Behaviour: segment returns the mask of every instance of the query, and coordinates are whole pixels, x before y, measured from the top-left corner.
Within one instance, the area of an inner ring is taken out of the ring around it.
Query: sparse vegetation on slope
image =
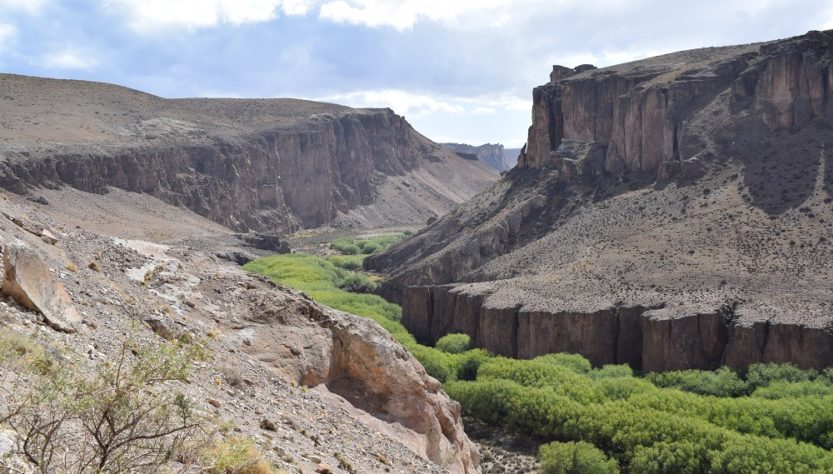
[[[4,377],[6,391],[0,411],[0,421],[17,434],[20,451],[40,472],[132,472],[137,470],[158,468],[185,452],[187,442],[192,441],[203,421],[195,414],[189,398],[168,384],[186,381],[193,360],[201,355],[201,348],[195,345],[163,344],[140,344],[134,340],[125,341],[116,360],[101,362],[94,372],[87,373],[70,359],[58,353],[50,354],[37,342],[23,335],[7,331],[0,339],[0,372]]]

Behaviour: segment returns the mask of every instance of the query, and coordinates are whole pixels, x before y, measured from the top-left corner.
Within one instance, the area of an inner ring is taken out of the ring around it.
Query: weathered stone
[[[82,322],[82,318],[76,309],[69,295],[64,288],[52,275],[46,263],[30,248],[19,242],[4,245],[3,260],[4,274],[1,289],[3,293],[11,297],[24,307],[40,312],[49,326],[57,330],[70,333],[78,331],[76,325]]]
[[[176,340],[178,336],[177,332],[173,330],[167,322],[159,318],[146,318],[144,321],[155,333],[164,339],[169,341]]]

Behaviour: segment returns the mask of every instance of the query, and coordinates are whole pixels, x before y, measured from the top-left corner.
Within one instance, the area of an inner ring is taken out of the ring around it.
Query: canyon
[[[525,358],[553,352],[578,352],[597,364],[628,363],[638,370],[711,369],[724,365],[742,369],[754,362],[790,362],[806,368],[833,366],[833,308],[830,303],[833,250],[830,237],[833,224],[833,117],[831,49],[833,32],[814,31],[802,36],[759,44],[690,50],[605,68],[554,66],[548,83],[533,90],[533,118],[526,145],[515,168],[488,190],[398,245],[365,261],[366,268],[391,275],[381,293],[403,304],[403,321],[419,340],[430,344],[448,332],[464,332],[479,346],[507,356]]]
[[[352,472],[355,466],[367,471],[478,473],[479,453],[464,431],[459,407],[409,352],[375,322],[321,306],[303,294],[247,272],[237,265],[257,256],[288,251],[284,234],[301,229],[341,229],[420,225],[443,214],[497,180],[497,174],[482,163],[464,159],[423,137],[391,109],[361,109],[294,99],[165,99],[115,85],[1,74],[0,83],[0,239],[4,261],[0,321],[3,335],[36,335],[39,344],[90,372],[119,356],[119,344],[132,336],[145,344],[198,343],[210,354],[189,379],[172,387],[190,399],[210,441],[222,424],[234,426],[231,435],[247,439],[280,472]],[[15,449],[4,451],[3,468],[33,469]],[[9,393],[8,374],[0,367],[0,386]],[[173,469],[191,469],[179,459],[170,461]]]

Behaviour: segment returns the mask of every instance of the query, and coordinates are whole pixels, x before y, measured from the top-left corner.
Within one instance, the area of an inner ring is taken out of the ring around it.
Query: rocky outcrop
[[[411,433],[411,437],[403,437],[403,441],[416,452],[454,473],[478,473],[479,457],[477,449],[463,431],[459,404],[453,401],[441,390],[439,382],[428,375],[425,370],[404,347],[394,341],[384,329],[372,321],[318,306],[304,297],[287,299],[276,303],[269,293],[252,294],[247,319],[258,324],[247,346],[248,353],[273,367],[292,382],[312,387],[323,386],[330,392],[340,395],[354,406],[386,422],[399,424]]]
[[[546,354],[563,352],[582,354],[595,366],[626,363],[635,369],[647,372],[693,369],[714,369],[724,365],[738,369],[760,362],[790,362],[804,368],[821,368],[833,365],[833,334],[825,328],[762,322],[749,324],[737,323],[737,312],[744,312],[744,307],[723,306],[708,312],[663,307],[619,306],[583,311],[530,311],[522,307],[506,308],[489,306],[488,295],[467,292],[466,286],[446,285],[430,287],[410,286],[404,293],[402,322],[422,344],[433,344],[442,336],[451,333],[463,333],[469,335],[474,344],[498,355],[526,359]]]
[[[373,212],[367,225],[414,224],[445,212],[496,179],[485,166],[456,156],[417,133],[406,120],[389,109],[352,109],[335,105],[285,99],[236,101],[219,99],[167,100],[108,85],[75,81],[40,80],[21,76],[0,75],[0,83],[10,99],[2,121],[4,142],[0,150],[0,187],[23,195],[37,187],[69,186],[92,193],[105,193],[109,187],[149,194],[173,205],[182,206],[237,231],[280,232],[335,224],[352,212],[395,197],[401,205]],[[38,123],[56,123],[46,132],[31,124],[33,115]],[[408,186],[385,186],[400,180],[409,181]]]
[[[760,118],[770,131],[804,127],[815,119],[833,119],[829,97],[833,74],[830,62],[831,32],[812,32],[803,37],[761,45],[707,49],[669,55],[610,69],[554,67],[550,83],[535,89],[533,95],[533,122],[530,128],[527,147],[519,162],[522,167],[540,168],[560,165],[552,158],[564,141],[585,142],[599,145],[604,150],[604,170],[609,173],[642,172],[656,174],[662,169],[695,166],[690,160],[701,159],[711,151],[698,126],[698,115],[720,98],[734,114],[746,113]],[[671,61],[684,61],[675,67]]]
[[[395,247],[364,260],[367,269],[389,274],[381,293],[404,304],[404,320],[422,341],[430,343],[447,332],[467,332],[481,346],[504,355],[530,357],[551,351],[577,351],[598,364],[626,361],[646,371],[714,367],[724,363],[738,368],[759,361],[793,362],[805,367],[832,366],[830,330],[833,320],[825,298],[833,289],[833,243],[829,237],[829,223],[833,218],[833,96],[833,30],[765,43],[686,51],[600,69],[585,65],[575,68],[554,66],[549,83],[534,89],[532,121],[527,144],[517,164],[497,184]],[[719,309],[731,302],[741,302],[731,319]]]
[[[395,421],[423,437],[423,444],[419,448],[429,459],[453,473],[478,472],[479,453],[463,431],[460,404],[449,399],[440,389],[440,383],[428,375],[423,367],[400,345],[394,342],[383,329],[367,320],[351,317],[330,315],[327,324],[334,333],[333,352],[328,380],[324,382],[330,390],[343,396],[356,406],[383,418]]]
[[[77,331],[82,318],[65,289],[52,275],[47,265],[34,250],[28,247],[21,242],[14,242],[3,246],[3,278],[0,290],[3,294],[12,298],[23,307],[39,312],[43,317],[46,324],[59,331],[72,333]]]
[[[477,146],[455,143],[443,143],[442,146],[460,155],[461,157],[471,159],[470,157],[481,161],[497,171],[506,171],[515,165],[506,161],[504,146],[501,144],[485,144]]]

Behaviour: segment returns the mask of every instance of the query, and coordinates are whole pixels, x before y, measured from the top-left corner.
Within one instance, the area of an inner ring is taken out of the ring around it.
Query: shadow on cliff
[[[820,171],[825,173],[823,180],[829,196],[832,192],[833,174],[830,151],[825,152],[825,144],[827,149],[833,149],[833,131],[819,126],[812,126],[797,132],[789,131],[769,132],[763,123],[748,120],[739,123],[735,142],[732,147],[732,153],[744,164],[743,181],[745,187],[742,191],[744,198],[749,204],[762,210],[772,217],[778,216],[791,209],[801,208],[807,199],[814,194]]]

